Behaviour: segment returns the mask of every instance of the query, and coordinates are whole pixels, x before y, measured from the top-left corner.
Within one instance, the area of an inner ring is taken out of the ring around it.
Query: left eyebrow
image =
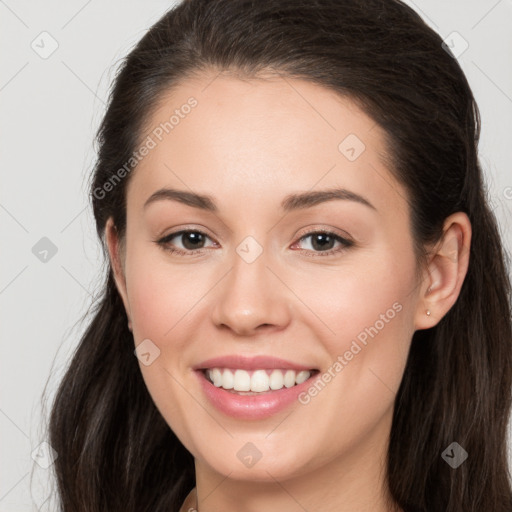
[[[310,191],[287,195],[280,205],[285,212],[312,207],[321,203],[334,200],[344,200],[353,201],[364,205],[376,211],[378,210],[364,197],[356,193],[343,188],[336,188],[320,191]],[[214,199],[210,196],[179,190],[167,188],[162,188],[153,193],[144,204],[144,209],[151,203],[161,200],[172,200],[177,201],[192,207],[212,212],[219,212]]]
[[[284,211],[288,212],[294,210],[311,207],[324,202],[335,200],[347,200],[357,202],[377,211],[374,205],[369,202],[366,198],[352,191],[342,188],[335,188],[326,190],[300,193],[286,196],[281,205]]]

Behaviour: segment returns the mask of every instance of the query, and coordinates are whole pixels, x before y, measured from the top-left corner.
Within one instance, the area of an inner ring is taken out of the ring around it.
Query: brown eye
[[[180,236],[180,239],[183,245],[186,249],[194,250],[195,249],[202,248],[203,244],[204,244],[205,238],[203,234],[199,232],[191,231],[186,231],[180,233],[174,236]]]
[[[204,233],[197,230],[182,230],[168,235],[155,242],[169,252],[185,255],[191,255],[196,254],[195,251],[199,251],[202,249],[206,248],[205,243],[207,239],[211,239]]]
[[[334,237],[328,234],[324,233],[318,233],[311,235],[312,247],[316,250],[322,251],[325,250],[332,249],[333,245],[336,241]]]
[[[304,249],[307,255],[314,256],[326,256],[341,252],[351,247],[354,243],[334,233],[325,231],[315,231],[302,236],[299,241],[300,242],[309,239],[311,239],[310,245],[312,249]],[[341,245],[337,248],[333,247],[336,242]]]

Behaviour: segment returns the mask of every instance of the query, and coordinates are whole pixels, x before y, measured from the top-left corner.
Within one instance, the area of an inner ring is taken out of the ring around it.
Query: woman
[[[506,430],[511,404],[512,330],[510,316],[510,284],[496,222],[485,197],[477,154],[480,116],[464,74],[442,41],[408,6],[392,0],[274,0],[186,0],[164,15],[129,54],[116,78],[99,136],[99,153],[90,189],[98,234],[104,245],[108,266],[104,294],[56,396],[50,420],[50,442],[59,455],[55,465],[63,511],[293,511],[512,511],[512,494],[506,456]]]

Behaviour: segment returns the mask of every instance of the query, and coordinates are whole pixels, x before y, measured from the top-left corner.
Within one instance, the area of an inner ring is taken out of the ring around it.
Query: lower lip
[[[202,371],[196,370],[195,372],[198,377],[203,390],[206,396],[216,408],[225,414],[236,418],[254,420],[267,418],[285,409],[295,401],[298,401],[298,395],[309,387],[314,379],[315,375],[304,382],[289,388],[284,387],[280,390],[275,391],[263,392],[257,395],[241,395],[213,385],[206,377]]]

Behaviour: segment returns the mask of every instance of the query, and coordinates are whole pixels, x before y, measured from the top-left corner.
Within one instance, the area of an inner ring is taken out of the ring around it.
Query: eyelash
[[[301,252],[306,251],[306,256],[311,257],[323,257],[333,255],[337,253],[341,253],[355,244],[352,241],[344,238],[336,234],[336,233],[325,230],[318,230],[309,232],[301,236],[298,241],[299,242],[311,236],[319,234],[324,234],[334,238],[334,239],[342,244],[342,247],[325,251],[313,251],[312,255],[309,250],[302,249]],[[195,233],[203,235],[208,238],[210,238],[207,234],[199,230],[187,229],[189,230],[182,230],[169,234],[154,242],[166,251],[182,256],[188,256],[201,255],[206,248],[202,248],[194,250],[185,250],[173,248],[169,244],[171,239],[187,233]]]

